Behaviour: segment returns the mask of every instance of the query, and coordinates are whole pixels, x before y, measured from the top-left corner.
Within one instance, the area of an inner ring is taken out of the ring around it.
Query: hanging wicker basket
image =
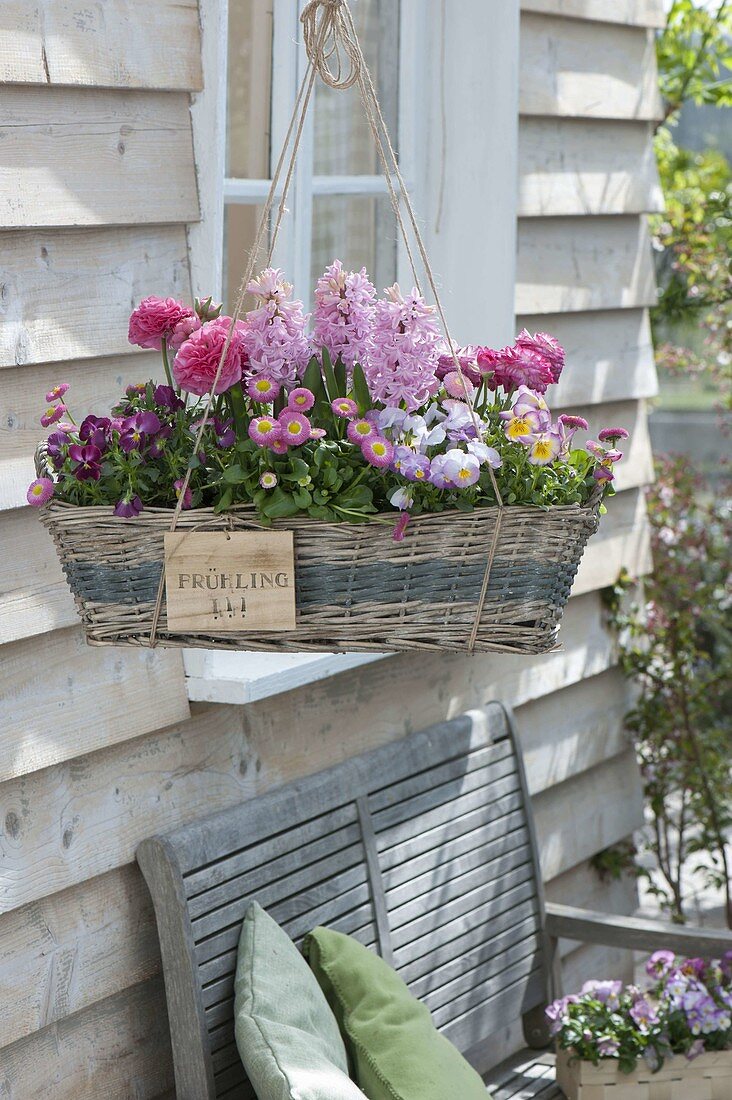
[[[554,648],[561,618],[586,542],[598,525],[599,502],[593,506],[483,508],[470,512],[457,511],[413,517],[402,542],[392,539],[397,513],[360,524],[318,522],[307,518],[276,521],[273,529],[293,531],[297,627],[294,631],[194,634],[170,632],[164,602],[155,634],[155,645],[290,652],[323,651],[475,650],[539,654]],[[84,507],[53,500],[40,511],[43,523],[50,530],[90,644],[150,646],[154,612],[163,565],[163,540],[171,525],[172,509],[147,508],[135,519],[116,518],[109,506]],[[212,509],[194,509],[180,513],[176,530],[233,532],[262,529],[252,508],[244,507],[217,516]],[[52,476],[42,445],[35,456],[39,476]],[[500,525],[491,563],[490,556],[500,512]]]

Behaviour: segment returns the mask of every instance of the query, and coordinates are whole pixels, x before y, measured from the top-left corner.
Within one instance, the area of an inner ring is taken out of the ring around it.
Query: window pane
[[[272,60],[272,0],[229,0],[227,125],[227,176],[237,178],[267,178],[269,174],[271,74]]]
[[[382,174],[382,170],[356,87],[333,90],[318,80],[315,88],[314,105],[314,172],[318,175],[333,174],[344,175]],[[399,18],[399,0],[360,0],[352,6],[353,17],[393,145],[397,149]]]
[[[224,272],[223,279],[225,312],[230,312],[234,307],[240,283],[246,270],[262,210],[262,206],[243,204],[226,204],[224,214]],[[245,309],[252,308],[253,301],[245,300]],[[260,267],[264,264],[265,254],[260,256]]]
[[[365,265],[378,291],[394,282],[396,277],[396,224],[389,197],[337,196],[317,196],[313,201],[313,223],[311,285],[313,285],[328,264],[338,257],[348,270],[357,270]]]

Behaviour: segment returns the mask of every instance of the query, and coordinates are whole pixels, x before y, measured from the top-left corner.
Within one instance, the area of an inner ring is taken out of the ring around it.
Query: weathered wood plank
[[[643,807],[640,777],[633,748],[599,765],[537,795],[533,800],[543,878],[550,879],[586,860],[593,854],[618,841],[643,824]],[[569,805],[572,809],[571,815],[566,812]]]
[[[562,959],[562,980],[565,993],[578,992],[586,981],[597,979],[598,975],[611,979],[616,979],[629,983],[633,981],[634,970],[632,953],[626,950],[588,945],[577,948]]]
[[[135,865],[129,865],[6,914],[1,923],[0,954],[1,987],[4,1007],[1,1045],[5,1046],[108,997],[157,974],[160,969],[158,937],[152,906],[145,883]]]
[[[118,995],[99,1002],[86,1011],[73,1015],[3,1049],[0,1059],[0,1087],[7,1100],[22,1100],[49,1095],[56,1100],[99,1100],[100,1095],[115,1100],[151,1100],[172,1085],[173,1077],[167,1014],[162,979],[158,977],[125,990]]]
[[[658,87],[653,32],[644,28],[619,25],[599,25],[583,20],[570,20],[553,15],[538,14],[526,11],[522,16],[520,42],[520,112],[529,115],[655,120],[662,116],[662,106]]]
[[[611,669],[537,701],[530,702],[517,711],[516,718],[530,793],[535,796],[626,751],[629,741],[623,725],[623,718],[630,706],[629,688],[618,669]]]
[[[649,527],[647,521],[644,494],[635,489],[620,493],[607,501],[608,513],[604,518],[599,531],[589,543],[580,565],[573,589],[575,596],[614,584],[624,567],[632,577],[646,576],[652,569],[652,562]]]
[[[134,228],[19,231],[4,236],[0,270],[0,367],[131,353],[135,351],[127,340],[127,326],[130,312],[141,298],[151,293],[190,298],[186,237],[184,226]]]
[[[590,218],[538,218],[520,219],[518,229],[518,248],[515,305],[517,314],[540,314],[652,306],[656,299],[655,278],[647,226],[641,218],[629,216],[599,216]]]
[[[545,884],[547,902],[557,902],[587,909],[600,908],[607,912],[619,915],[632,915],[638,907],[637,880],[629,873],[616,878],[605,877],[601,879],[597,871],[587,861],[554,878]],[[561,939],[559,946],[562,957],[566,957],[582,946],[577,940]]]
[[[78,424],[89,411],[102,415],[123,395],[125,385],[132,383],[162,378],[163,370],[159,355],[154,352],[141,352],[136,354],[75,362],[37,365],[31,370],[26,367],[10,367],[3,373],[0,388],[0,511],[25,505],[25,490],[29,481],[35,476],[33,461],[35,447],[49,432],[40,426],[40,416],[45,407],[45,393],[60,381],[66,381],[71,387],[67,396],[68,406]]]
[[[23,775],[106,745],[134,738],[162,726],[185,720],[189,714],[182,663],[178,652],[86,647],[81,629],[75,627],[38,638],[30,638],[3,646],[0,667],[0,780]],[[8,806],[5,812],[5,833],[0,850],[14,848],[22,822]],[[69,836],[64,843],[59,832],[60,851],[67,850],[75,814],[66,807]]]
[[[519,127],[519,175],[518,214],[523,217],[557,215],[623,214],[662,210],[663,201],[652,143],[651,126],[648,122],[541,118],[523,117]]]
[[[75,624],[78,620],[73,600],[51,540],[41,528],[33,509],[25,508],[5,512],[0,522],[0,558],[4,563],[3,587],[0,593],[0,644],[39,634]]]
[[[0,907],[6,911],[131,861],[137,844],[146,836],[238,802],[278,782],[308,774],[408,732],[413,725],[426,725],[497,697],[520,704],[607,668],[613,661],[612,641],[601,626],[597,599],[594,595],[571,601],[564,637],[565,650],[533,660],[482,657],[466,662],[460,657],[428,657],[418,665],[401,657],[369,665],[313,687],[279,697],[277,707],[255,703],[243,710],[224,706],[197,709],[191,721],[54,766],[6,782],[0,789],[5,828],[0,838]],[[49,727],[58,743],[77,736],[76,753],[101,745],[103,738],[80,721],[53,719],[42,706],[35,721],[45,737],[44,751],[49,753]],[[381,700],[378,712],[364,707],[354,714],[353,699],[367,696]],[[65,667],[59,633],[55,638],[59,672]],[[25,756],[36,760],[40,738],[36,735]],[[416,701],[407,714],[402,703],[407,695]],[[20,674],[6,663],[9,684]],[[118,662],[124,651],[102,650]],[[148,693],[141,691],[133,697],[143,706]],[[131,710],[120,693],[119,712]],[[157,726],[163,720],[157,710],[150,715]],[[14,741],[7,742],[7,759],[11,759]],[[120,725],[129,721],[128,713],[119,714]],[[342,729],[349,728],[349,739],[342,738]],[[88,671],[89,691],[95,677]]]
[[[45,87],[14,87],[3,90],[3,111],[0,123],[0,228],[52,227],[181,222],[197,221],[199,215],[188,96],[183,93],[110,92],[97,89],[49,89]]]
[[[611,23],[619,23],[659,28],[665,26],[665,16],[663,0],[612,0],[612,4],[606,0],[521,0],[521,11],[531,12]]]
[[[550,399],[550,404],[559,406],[599,404],[608,401],[654,397],[657,392],[657,379],[648,313],[644,308],[586,313],[527,315],[517,317],[517,329],[525,327],[532,331],[547,331],[556,336],[566,349],[567,362],[559,382]]]
[[[562,903],[554,903],[547,908],[547,928],[551,935],[570,937],[584,942],[651,952],[660,949],[672,950],[681,955],[718,957],[732,948],[732,931],[712,928],[690,928],[667,922],[607,914],[603,912],[582,909]]]
[[[197,0],[157,0],[153,6],[145,0],[107,0],[85,4],[74,0],[4,0],[0,10],[0,83],[29,83],[105,87],[198,90],[202,84],[200,52],[201,46]]]

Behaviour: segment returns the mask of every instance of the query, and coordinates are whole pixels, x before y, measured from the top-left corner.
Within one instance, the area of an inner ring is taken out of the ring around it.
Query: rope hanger
[[[297,96],[283,145],[273,175],[268,195],[262,210],[245,272],[238,289],[229,329],[192,449],[192,455],[197,454],[212,410],[216,391],[237,322],[241,316],[246,295],[270,221],[281,176],[288,163],[271,233],[266,266],[271,264],[284,214],[306,118],[317,75],[329,87],[340,90],[356,86],[385,177],[391,203],[404,244],[417,291],[423,295],[415,259],[400,204],[401,197],[453,361],[469,406],[476,435],[480,437],[480,425],[447,321],[418,223],[384,119],[347,0],[309,0],[300,16],[308,62]],[[498,509],[476,614],[468,644],[470,652],[474,648],[499,536],[504,506],[493,469],[487,466]],[[165,587],[164,569],[160,580],[150,635],[150,645],[154,647]],[[172,517],[170,530],[175,531],[193,470],[189,464]]]

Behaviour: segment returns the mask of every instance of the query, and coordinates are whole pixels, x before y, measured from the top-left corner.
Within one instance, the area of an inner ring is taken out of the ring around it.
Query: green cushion
[[[248,1076],[260,1100],[363,1100],[363,1094],[348,1075],[347,1054],[335,1019],[315,978],[290,938],[258,904],[253,901],[247,909],[240,936],[235,984],[235,1032],[238,1049]]]
[[[317,927],[305,940],[304,951],[345,1036],[357,1082],[371,1100],[487,1100],[486,1087],[479,1076],[454,1046],[435,1029],[428,1009],[413,997],[400,977],[377,955],[349,936]]]

